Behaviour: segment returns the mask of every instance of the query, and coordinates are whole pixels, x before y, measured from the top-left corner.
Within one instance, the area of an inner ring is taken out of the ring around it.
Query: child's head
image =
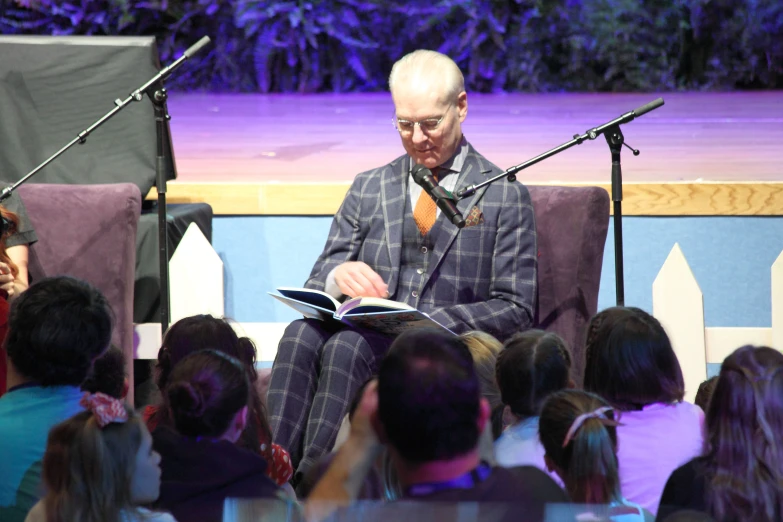
[[[119,521],[119,513],[138,505],[150,503],[158,498],[160,483],[160,455],[152,449],[152,439],[141,417],[115,399],[103,394],[86,395],[82,402],[87,410],[52,428],[49,434],[46,451],[43,459],[42,478],[47,492],[44,502],[48,520],[60,522],[75,520],[90,522]]]
[[[239,337],[234,329],[227,320],[209,315],[196,315],[181,319],[172,325],[166,332],[158,357],[157,367],[158,371],[157,384],[162,391],[167,386],[170,375],[173,369],[182,359],[195,352],[208,349],[223,352],[239,360],[248,368],[248,376],[253,383],[258,378],[255,371],[256,351],[253,343],[248,337]]]
[[[783,353],[768,347],[743,346],[732,353],[724,361],[711,399],[706,411],[708,472],[707,507],[716,520],[738,520],[742,519],[763,521],[780,520],[783,515],[783,492],[780,487],[783,476],[783,447],[780,442],[780,435],[783,431]]]
[[[212,439],[222,439],[237,442],[247,423],[250,386],[246,371],[241,362],[227,354],[214,350],[204,350],[187,356],[177,364],[171,374],[165,393],[165,400],[172,417],[175,429],[181,434],[188,437],[202,437]]]
[[[113,344],[106,352],[95,360],[91,369],[87,377],[81,386],[81,390],[92,393],[103,393],[117,399],[124,399],[128,389],[128,383],[126,372],[125,356],[121,350]]]
[[[564,390],[551,395],[544,405],[539,422],[539,436],[545,451],[545,460],[549,469],[556,472],[562,479],[571,498],[575,503],[596,504],[608,504],[620,496],[620,486],[618,473],[616,423],[610,406],[604,399],[591,393],[577,390]]]
[[[680,365],[667,335],[661,324],[649,314],[637,308],[614,307],[601,312],[592,319],[588,328],[584,389],[599,395],[615,406],[624,410],[636,410],[653,403],[672,403],[682,401],[684,394],[684,381]]]
[[[504,346],[493,336],[487,333],[479,331],[469,331],[460,336],[470,352],[473,359],[476,372],[479,378],[482,394],[486,398],[489,403],[491,408],[497,407],[501,402],[500,394],[496,380],[495,371],[497,357]]]
[[[503,402],[518,419],[538,416],[547,397],[553,393],[569,386],[569,377],[571,366],[571,355],[564,341],[558,335],[538,330],[529,330],[509,338],[498,357],[496,367],[496,376]]]
[[[227,354],[242,363],[251,387],[249,408],[251,420],[247,425],[238,443],[243,447],[255,453],[260,453],[267,458],[271,458],[271,430],[268,424],[266,412],[262,401],[254,386],[259,378],[255,368],[256,356],[255,344],[248,338],[239,336],[227,320],[207,315],[197,315],[180,319],[167,330],[158,356],[157,371],[157,384],[162,393],[170,381],[173,369],[178,363],[191,354],[204,350],[214,350]],[[155,419],[161,424],[171,424],[167,409],[160,409]],[[261,443],[265,444],[265,450],[261,450]]]
[[[714,376],[702,382],[699,387],[695,398],[694,403],[698,406],[706,413],[707,408],[713,394],[719,376]]]

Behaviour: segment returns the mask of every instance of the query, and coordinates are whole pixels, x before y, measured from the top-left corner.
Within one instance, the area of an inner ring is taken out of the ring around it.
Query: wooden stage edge
[[[623,214],[634,216],[783,216],[783,182],[706,182],[625,183],[623,187]],[[204,202],[212,205],[214,215],[334,215],[350,185],[346,182],[320,183],[314,182],[285,183],[275,182],[185,182],[173,181],[168,184],[167,202],[172,204]],[[562,186],[599,186],[611,193],[609,183],[555,183]],[[147,196],[147,200],[158,198],[154,187]]]

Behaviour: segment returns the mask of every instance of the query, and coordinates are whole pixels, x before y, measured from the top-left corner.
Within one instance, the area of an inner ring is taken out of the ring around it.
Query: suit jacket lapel
[[[473,147],[469,145],[469,150],[455,188],[455,192],[468,185],[480,183],[486,179],[486,173],[491,172],[491,167],[480,161]],[[441,212],[438,217],[442,229],[435,243],[433,253],[436,262],[429,263],[427,281],[440,264],[443,257],[457,236],[460,229],[455,225],[451,224]],[[457,201],[457,208],[464,217],[476,205],[488,187],[484,186],[471,196]]]
[[[395,293],[398,280],[400,265],[403,229],[402,224],[404,217],[405,205],[407,197],[407,181],[409,169],[409,158],[405,157],[395,165],[385,170],[381,180],[381,202],[384,219],[387,247],[390,264],[391,276],[387,283],[391,296]]]

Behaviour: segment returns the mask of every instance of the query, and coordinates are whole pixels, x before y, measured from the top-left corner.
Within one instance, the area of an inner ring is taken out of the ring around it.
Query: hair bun
[[[206,402],[204,399],[203,392],[200,388],[188,382],[177,382],[170,385],[167,391],[170,406],[175,416],[182,415],[193,417],[197,417],[204,414]]]

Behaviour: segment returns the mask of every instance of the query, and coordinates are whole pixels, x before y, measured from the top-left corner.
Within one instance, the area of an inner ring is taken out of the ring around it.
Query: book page
[[[327,293],[317,290],[301,288],[280,287],[276,289],[282,296],[318,307],[324,309],[335,311],[340,307],[340,303]]]
[[[302,314],[306,318],[317,319],[325,321],[330,320],[334,320],[334,312],[328,309],[313,305],[275,293],[269,292],[271,296]]]
[[[357,297],[349,300],[342,304],[337,310],[336,316],[339,317],[360,314],[387,312],[397,310],[416,310],[405,303],[380,298],[368,297]]]

